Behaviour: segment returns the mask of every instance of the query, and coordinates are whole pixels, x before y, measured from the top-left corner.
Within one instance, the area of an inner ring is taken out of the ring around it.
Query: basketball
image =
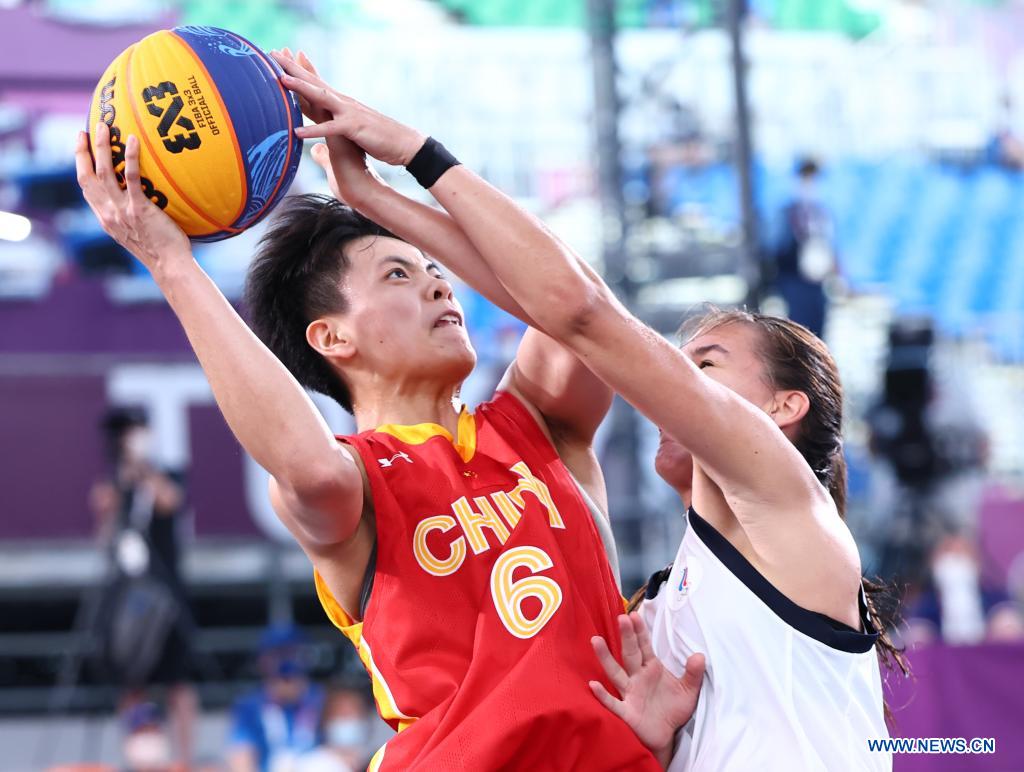
[[[140,140],[140,171],[144,193],[171,217],[195,241],[215,241],[236,235],[265,217],[286,194],[298,166],[302,142],[293,131],[303,121],[297,99],[279,81],[280,68],[266,53],[240,36],[223,29],[206,26],[183,26],[153,33],[122,52],[104,72],[93,94],[88,125],[90,132],[101,119],[110,127],[113,166],[123,187],[126,137],[134,133]]]

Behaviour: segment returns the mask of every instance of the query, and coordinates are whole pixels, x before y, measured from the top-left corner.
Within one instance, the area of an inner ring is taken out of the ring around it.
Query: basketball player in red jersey
[[[276,510],[315,564],[317,592],[333,621],[352,639],[372,679],[380,713],[400,732],[374,757],[372,769],[658,769],[657,760],[625,724],[594,701],[586,681],[603,678],[588,643],[595,634],[612,641],[621,599],[588,497],[603,503],[603,483],[589,444],[611,395],[569,352],[535,330],[528,333],[497,397],[471,413],[454,409],[459,387],[476,362],[452,288],[425,254],[339,203],[302,196],[272,226],[252,267],[248,293],[256,327],[267,345],[254,336],[194,260],[185,234],[140,193],[137,139],[127,139],[126,191],[121,191],[110,164],[109,135],[101,123],[95,137],[95,164],[82,134],[75,157],[82,191],[106,230],[148,268],[183,325],[232,431],[250,454],[272,474],[270,494]],[[482,293],[528,322],[479,257],[459,222],[408,200],[382,191],[389,205],[386,225],[441,256]],[[338,443],[300,386],[322,390],[352,409],[361,432]]]

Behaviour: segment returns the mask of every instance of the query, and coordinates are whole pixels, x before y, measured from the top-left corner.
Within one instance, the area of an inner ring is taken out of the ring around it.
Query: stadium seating
[[[1024,216],[1018,204],[1024,194],[1024,175],[990,166],[960,167],[922,161],[884,161],[843,160],[829,163],[822,178],[822,195],[835,217],[837,246],[844,275],[854,290],[880,292],[891,297],[899,312],[930,314],[943,332],[958,336],[984,331],[1003,358],[1020,358],[1024,353],[1013,327],[1024,318]],[[725,162],[672,173],[669,209],[699,206],[710,220],[733,226],[738,225],[737,182],[734,168]],[[755,179],[758,208],[765,223],[772,223],[792,189],[792,166],[757,164]]]

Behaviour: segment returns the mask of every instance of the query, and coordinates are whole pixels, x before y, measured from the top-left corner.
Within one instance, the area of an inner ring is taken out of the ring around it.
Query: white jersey
[[[797,606],[767,581],[725,538],[691,509],[685,534],[671,569],[654,575],[640,610],[650,630],[654,650],[669,670],[681,676],[687,658],[696,651],[706,655],[706,674],[694,717],[679,734],[677,751],[669,768],[673,771],[725,772],[821,770],[891,770],[891,755],[868,749],[868,739],[887,737],[879,666],[874,645],[877,637],[861,596],[861,617],[866,633]]]

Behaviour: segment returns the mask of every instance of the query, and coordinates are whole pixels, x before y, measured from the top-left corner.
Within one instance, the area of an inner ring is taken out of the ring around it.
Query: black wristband
[[[447,170],[460,163],[443,145],[432,137],[428,137],[424,144],[405,168],[424,189],[431,188]]]

